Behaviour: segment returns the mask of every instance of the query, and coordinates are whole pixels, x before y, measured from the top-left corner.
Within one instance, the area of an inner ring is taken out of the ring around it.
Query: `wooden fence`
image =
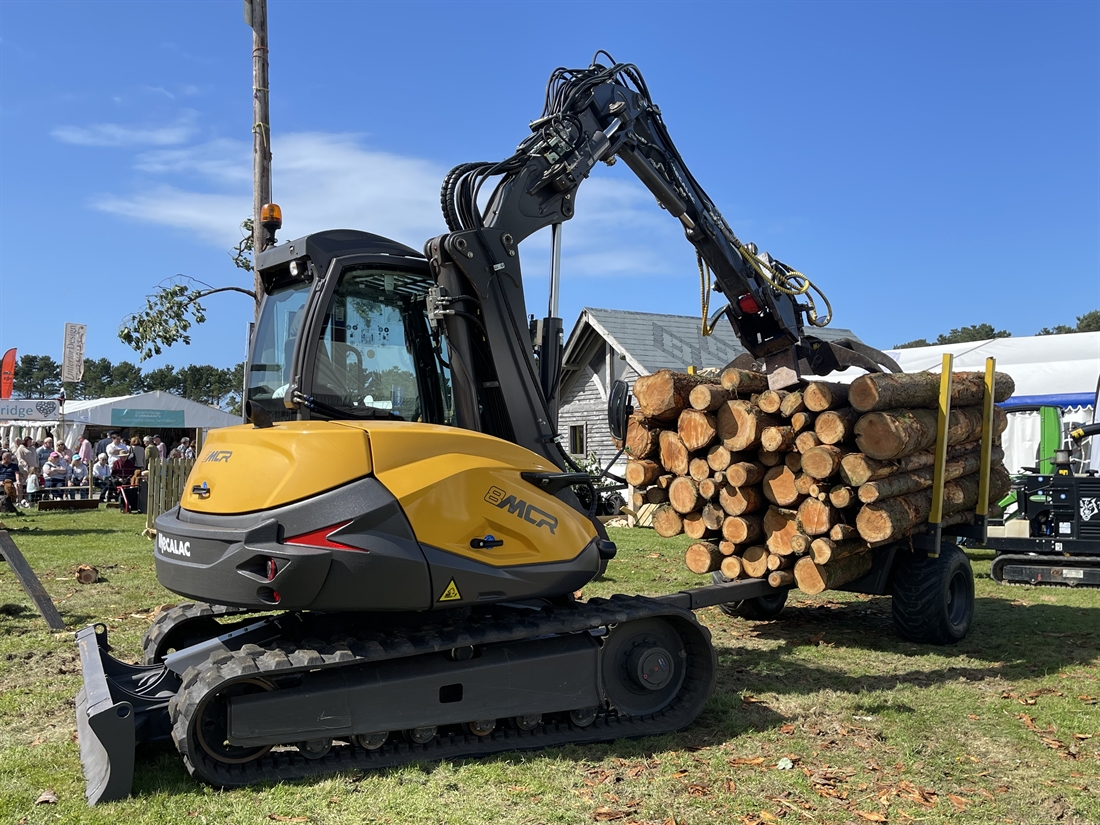
[[[155,520],[161,514],[175,507],[179,504],[188,477],[195,463],[195,459],[155,459],[148,467],[148,491],[146,513],[147,518],[146,523],[147,529],[153,529]]]

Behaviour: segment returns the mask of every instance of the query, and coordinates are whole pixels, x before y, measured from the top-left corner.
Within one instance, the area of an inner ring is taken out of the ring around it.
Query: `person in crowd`
[[[126,510],[133,513],[136,509],[137,498],[135,489],[131,486],[136,468],[129,447],[124,444],[117,458],[111,466],[111,477],[110,481],[120,495],[125,498]]]
[[[3,486],[3,481],[10,481],[16,485],[16,489],[20,490],[24,479],[18,464],[15,460],[12,452],[8,450],[4,450],[0,456],[0,486]]]
[[[161,459],[163,460],[167,458],[167,446],[163,441],[159,435],[153,435],[153,443],[157,448]]]
[[[29,437],[25,437],[14,452],[14,456],[18,464],[23,481],[23,490],[26,491],[26,485],[31,475],[37,475],[39,465],[37,459],[37,454],[33,446],[33,440]]]
[[[108,500],[109,495],[113,498],[114,489],[110,484],[112,472],[109,463],[107,453],[103,452],[98,455],[97,460],[93,466],[91,471],[94,485],[100,492],[100,501]]]
[[[153,437],[146,435],[143,440],[144,444],[145,466],[147,468],[151,466],[152,462],[161,458],[160,453],[156,445],[154,444]]]
[[[135,466],[139,470],[144,469],[146,465],[145,460],[145,455],[141,440],[138,436],[132,436],[129,443],[131,457]]]
[[[86,468],[90,467],[94,461],[95,455],[94,449],[92,444],[86,436],[81,436],[77,452],[78,452]]]
[[[106,436],[98,441],[94,447],[94,451],[97,456],[101,453],[105,453],[107,446],[111,443],[113,438],[117,434],[113,431],[109,431]]]
[[[58,498],[62,497],[62,492],[50,493],[49,491],[66,486],[69,468],[57,451],[51,451],[42,467],[42,473],[47,497]]]
[[[89,471],[87,465],[86,466],[78,453],[73,455],[69,470],[68,482],[70,486],[81,488],[76,491],[70,491],[72,498],[88,499],[88,481]]]
[[[173,451],[173,457],[184,459],[191,459],[195,458],[195,454],[194,450],[191,446],[189,437],[182,437],[180,443]]]
[[[60,455],[66,464],[70,464],[73,452],[67,445],[63,439],[59,439],[57,443],[56,450]]]
[[[111,441],[104,450],[108,456],[109,461],[112,465],[119,457],[124,449],[129,450],[118,433],[114,433],[111,438]]]
[[[54,451],[54,441],[52,437],[47,436],[43,441],[41,446],[36,451],[39,468],[43,468],[50,455],[50,453]]]

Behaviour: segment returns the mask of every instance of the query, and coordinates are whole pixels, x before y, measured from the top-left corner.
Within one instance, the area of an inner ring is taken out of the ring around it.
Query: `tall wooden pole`
[[[260,221],[262,206],[271,202],[271,159],[269,105],[267,8],[267,0],[245,0],[245,16],[253,31],[253,130],[254,142],[253,191],[254,195],[253,212],[253,261],[264,246],[264,231]],[[258,317],[263,287],[258,273],[254,269],[254,290],[257,297],[255,310]]]

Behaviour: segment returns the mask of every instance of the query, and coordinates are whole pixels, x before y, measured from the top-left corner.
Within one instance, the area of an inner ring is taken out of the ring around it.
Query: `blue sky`
[[[738,235],[809,274],[832,299],[836,322],[881,347],[983,321],[1023,336],[1100,306],[1100,3],[732,3],[385,3],[270,0],[270,23],[274,198],[284,209],[283,240],[337,225],[385,234],[416,248],[445,228],[438,208],[438,184],[453,164],[510,155],[541,108],[545,80],[556,65],[584,66],[598,47],[640,67],[684,158]],[[238,0],[171,2],[0,2],[0,347],[60,357],[64,321],[88,323],[87,356],[137,360],[115,335],[120,322],[160,280],[181,273],[215,284],[248,284],[226,254],[251,208],[251,41]],[[696,314],[700,301],[693,249],[623,165],[600,167],[579,192],[577,218],[565,225],[561,309],[568,329],[583,306]],[[209,317],[190,347],[178,345],[144,366],[235,363],[243,358],[248,299],[228,294],[208,301]],[[535,237],[522,249],[529,310],[541,315],[546,304],[547,238]]]

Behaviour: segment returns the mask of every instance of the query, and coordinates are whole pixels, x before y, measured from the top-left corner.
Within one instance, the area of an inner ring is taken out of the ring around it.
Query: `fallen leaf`
[[[44,743],[45,739],[42,737],[37,737],[30,743],[31,747],[35,747],[40,745]]]
[[[59,800],[57,793],[51,789],[45,789],[36,800],[34,804],[36,805],[45,804],[57,804]]]
[[[778,822],[778,819],[775,814],[767,810],[760,810],[760,816],[761,820],[768,822]]]
[[[750,695],[744,695],[740,698],[742,698],[743,703],[749,704],[754,703],[759,703],[763,701],[754,696]]]
[[[304,816],[291,817],[283,815],[273,814],[269,814],[268,819],[279,822],[288,822],[295,823],[308,822],[310,817]]]
[[[736,791],[736,785],[734,781],[730,779],[727,779],[725,784],[726,786],[726,791],[731,794],[734,794]]]
[[[796,727],[792,724],[785,724],[778,729],[780,733],[789,735],[793,733]]]
[[[1074,733],[1072,738],[1083,741],[1092,738],[1092,734]]]
[[[660,558],[660,554],[658,553],[649,553],[651,554],[647,554],[647,558]]]
[[[681,778],[691,773],[687,770],[680,770],[672,773],[672,778]]]
[[[881,814],[873,812],[866,812],[857,810],[854,813],[859,817],[868,821],[875,822],[884,823],[888,821],[886,817]]]
[[[947,794],[947,797],[958,812],[962,812],[966,808],[969,803],[969,800],[954,794]]]
[[[968,714],[967,717],[968,719],[976,721],[980,719],[981,718],[977,715],[973,714]]]
[[[1079,695],[1077,698],[1086,704],[1094,705],[1097,704],[1099,700],[1095,697],[1087,695]]]
[[[623,819],[630,815],[629,811],[604,807],[600,807],[594,810],[593,816],[596,821],[613,821]]]
[[[689,796],[698,797],[703,797],[709,795],[709,786],[694,784],[690,784],[688,787],[688,792]]]

